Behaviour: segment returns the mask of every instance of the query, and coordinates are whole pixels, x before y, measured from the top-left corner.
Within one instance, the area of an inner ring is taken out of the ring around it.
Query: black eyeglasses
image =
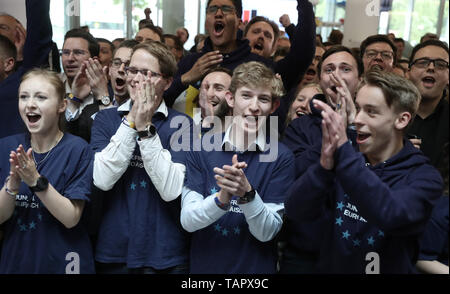
[[[220,8],[223,13],[224,14],[229,14],[234,13],[235,9],[234,7],[228,5],[216,6],[218,5],[213,5],[206,8],[206,13],[209,14],[216,14]]]
[[[444,70],[449,68],[449,63],[446,61],[442,59],[441,59],[420,58],[411,63],[410,66],[410,67],[415,66],[419,68],[424,69],[429,67],[430,63],[433,63],[433,66],[438,70]]]
[[[136,68],[132,67],[125,67],[125,71],[127,75],[132,76],[134,76],[140,73],[145,77],[147,77],[149,72],[150,72],[151,77],[164,77],[164,75],[159,73],[154,72],[150,70],[144,69],[140,70]]]
[[[78,57],[86,55],[88,52],[84,50],[80,49],[72,49],[74,50],[67,49],[63,49],[61,50],[60,51],[60,55],[63,56],[70,56],[71,52],[72,54],[73,52],[74,56]]]
[[[380,54],[382,59],[385,60],[389,60],[393,59],[393,52],[389,51],[383,51],[371,50],[367,50],[365,53],[365,54],[369,59],[373,59],[374,58]]]
[[[119,58],[115,58],[117,59],[113,59],[111,64],[113,68],[117,68],[121,67],[122,63],[123,65],[124,63],[126,68],[129,64],[129,61],[125,62],[124,62]]]

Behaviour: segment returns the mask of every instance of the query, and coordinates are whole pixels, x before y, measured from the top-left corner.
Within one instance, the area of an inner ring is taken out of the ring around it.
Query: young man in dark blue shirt
[[[359,88],[356,99],[357,114],[354,120],[357,133],[356,139],[360,152],[355,151],[348,139],[346,131],[347,121],[345,113],[339,114],[323,102],[314,100],[315,107],[322,111],[322,143],[320,161],[314,164],[294,183],[289,197],[285,204],[287,216],[298,221],[322,214],[329,215],[329,221],[325,229],[318,265],[319,272],[328,273],[413,273],[418,253],[418,241],[431,214],[432,208],[441,194],[442,188],[442,180],[438,172],[428,163],[428,159],[408,141],[404,138],[405,130],[411,122],[419,106],[420,94],[412,83],[391,73],[384,73],[377,71],[370,71],[365,76]]]
[[[269,145],[265,124],[266,119],[279,105],[279,98],[282,94],[282,83],[269,68],[258,62],[248,62],[237,67],[233,75],[230,90],[226,95],[227,102],[233,112],[233,122],[214,145],[219,148],[209,152],[204,148],[198,152],[191,152],[187,155],[186,166],[186,180],[182,196],[181,222],[186,231],[192,232],[190,273],[210,273],[225,274],[248,273],[275,273],[277,260],[277,247],[274,239],[282,225],[283,204],[287,190],[291,185],[293,178],[293,154],[273,136],[277,131],[271,132]]]

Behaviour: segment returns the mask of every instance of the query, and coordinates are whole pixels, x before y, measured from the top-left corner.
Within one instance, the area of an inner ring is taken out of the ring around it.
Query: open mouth
[[[218,36],[222,34],[225,28],[225,25],[221,22],[216,22],[214,25],[214,33],[217,37]]]
[[[28,114],[27,115],[28,121],[33,124],[37,123],[41,118],[41,115],[33,114],[34,113],[30,113]]]
[[[297,111],[295,112],[298,118],[299,117],[304,115],[307,115],[307,113],[302,111]]]
[[[358,144],[362,144],[363,143],[371,136],[370,134],[358,132],[357,134],[357,138],[356,139]]]
[[[312,68],[310,68],[306,71],[306,75],[313,76],[317,75],[316,74],[316,71]]]
[[[432,76],[428,76],[424,78],[423,77],[422,81],[425,87],[433,87],[436,82],[435,78],[431,77]]]

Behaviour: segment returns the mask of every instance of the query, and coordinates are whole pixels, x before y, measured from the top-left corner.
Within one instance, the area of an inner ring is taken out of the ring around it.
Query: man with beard
[[[187,56],[180,61],[179,68],[172,85],[164,94],[164,98],[168,106],[172,106],[177,97],[190,85],[199,87],[198,83],[204,74],[209,70],[219,65],[232,70],[242,63],[252,61],[260,61],[272,68],[275,72],[281,75],[285,88],[289,89],[296,86],[300,77],[305,71],[312,59],[313,55],[315,35],[315,27],[314,14],[311,3],[306,0],[298,0],[299,23],[297,27],[296,43],[292,44],[291,50],[296,53],[287,57],[276,63],[259,55],[252,53],[252,44],[247,40],[241,40],[237,38],[237,34],[242,14],[242,0],[209,0],[206,11],[205,26],[209,36],[205,41],[203,52]]]

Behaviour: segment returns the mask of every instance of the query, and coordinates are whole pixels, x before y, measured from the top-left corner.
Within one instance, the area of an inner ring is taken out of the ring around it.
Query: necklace
[[[32,156],[36,166],[36,168],[47,159],[54,148],[55,147],[57,146],[59,142],[62,138],[64,134],[62,134],[56,141],[54,145],[52,146],[43,159],[38,162],[36,160],[35,155],[34,148],[32,148]]]

